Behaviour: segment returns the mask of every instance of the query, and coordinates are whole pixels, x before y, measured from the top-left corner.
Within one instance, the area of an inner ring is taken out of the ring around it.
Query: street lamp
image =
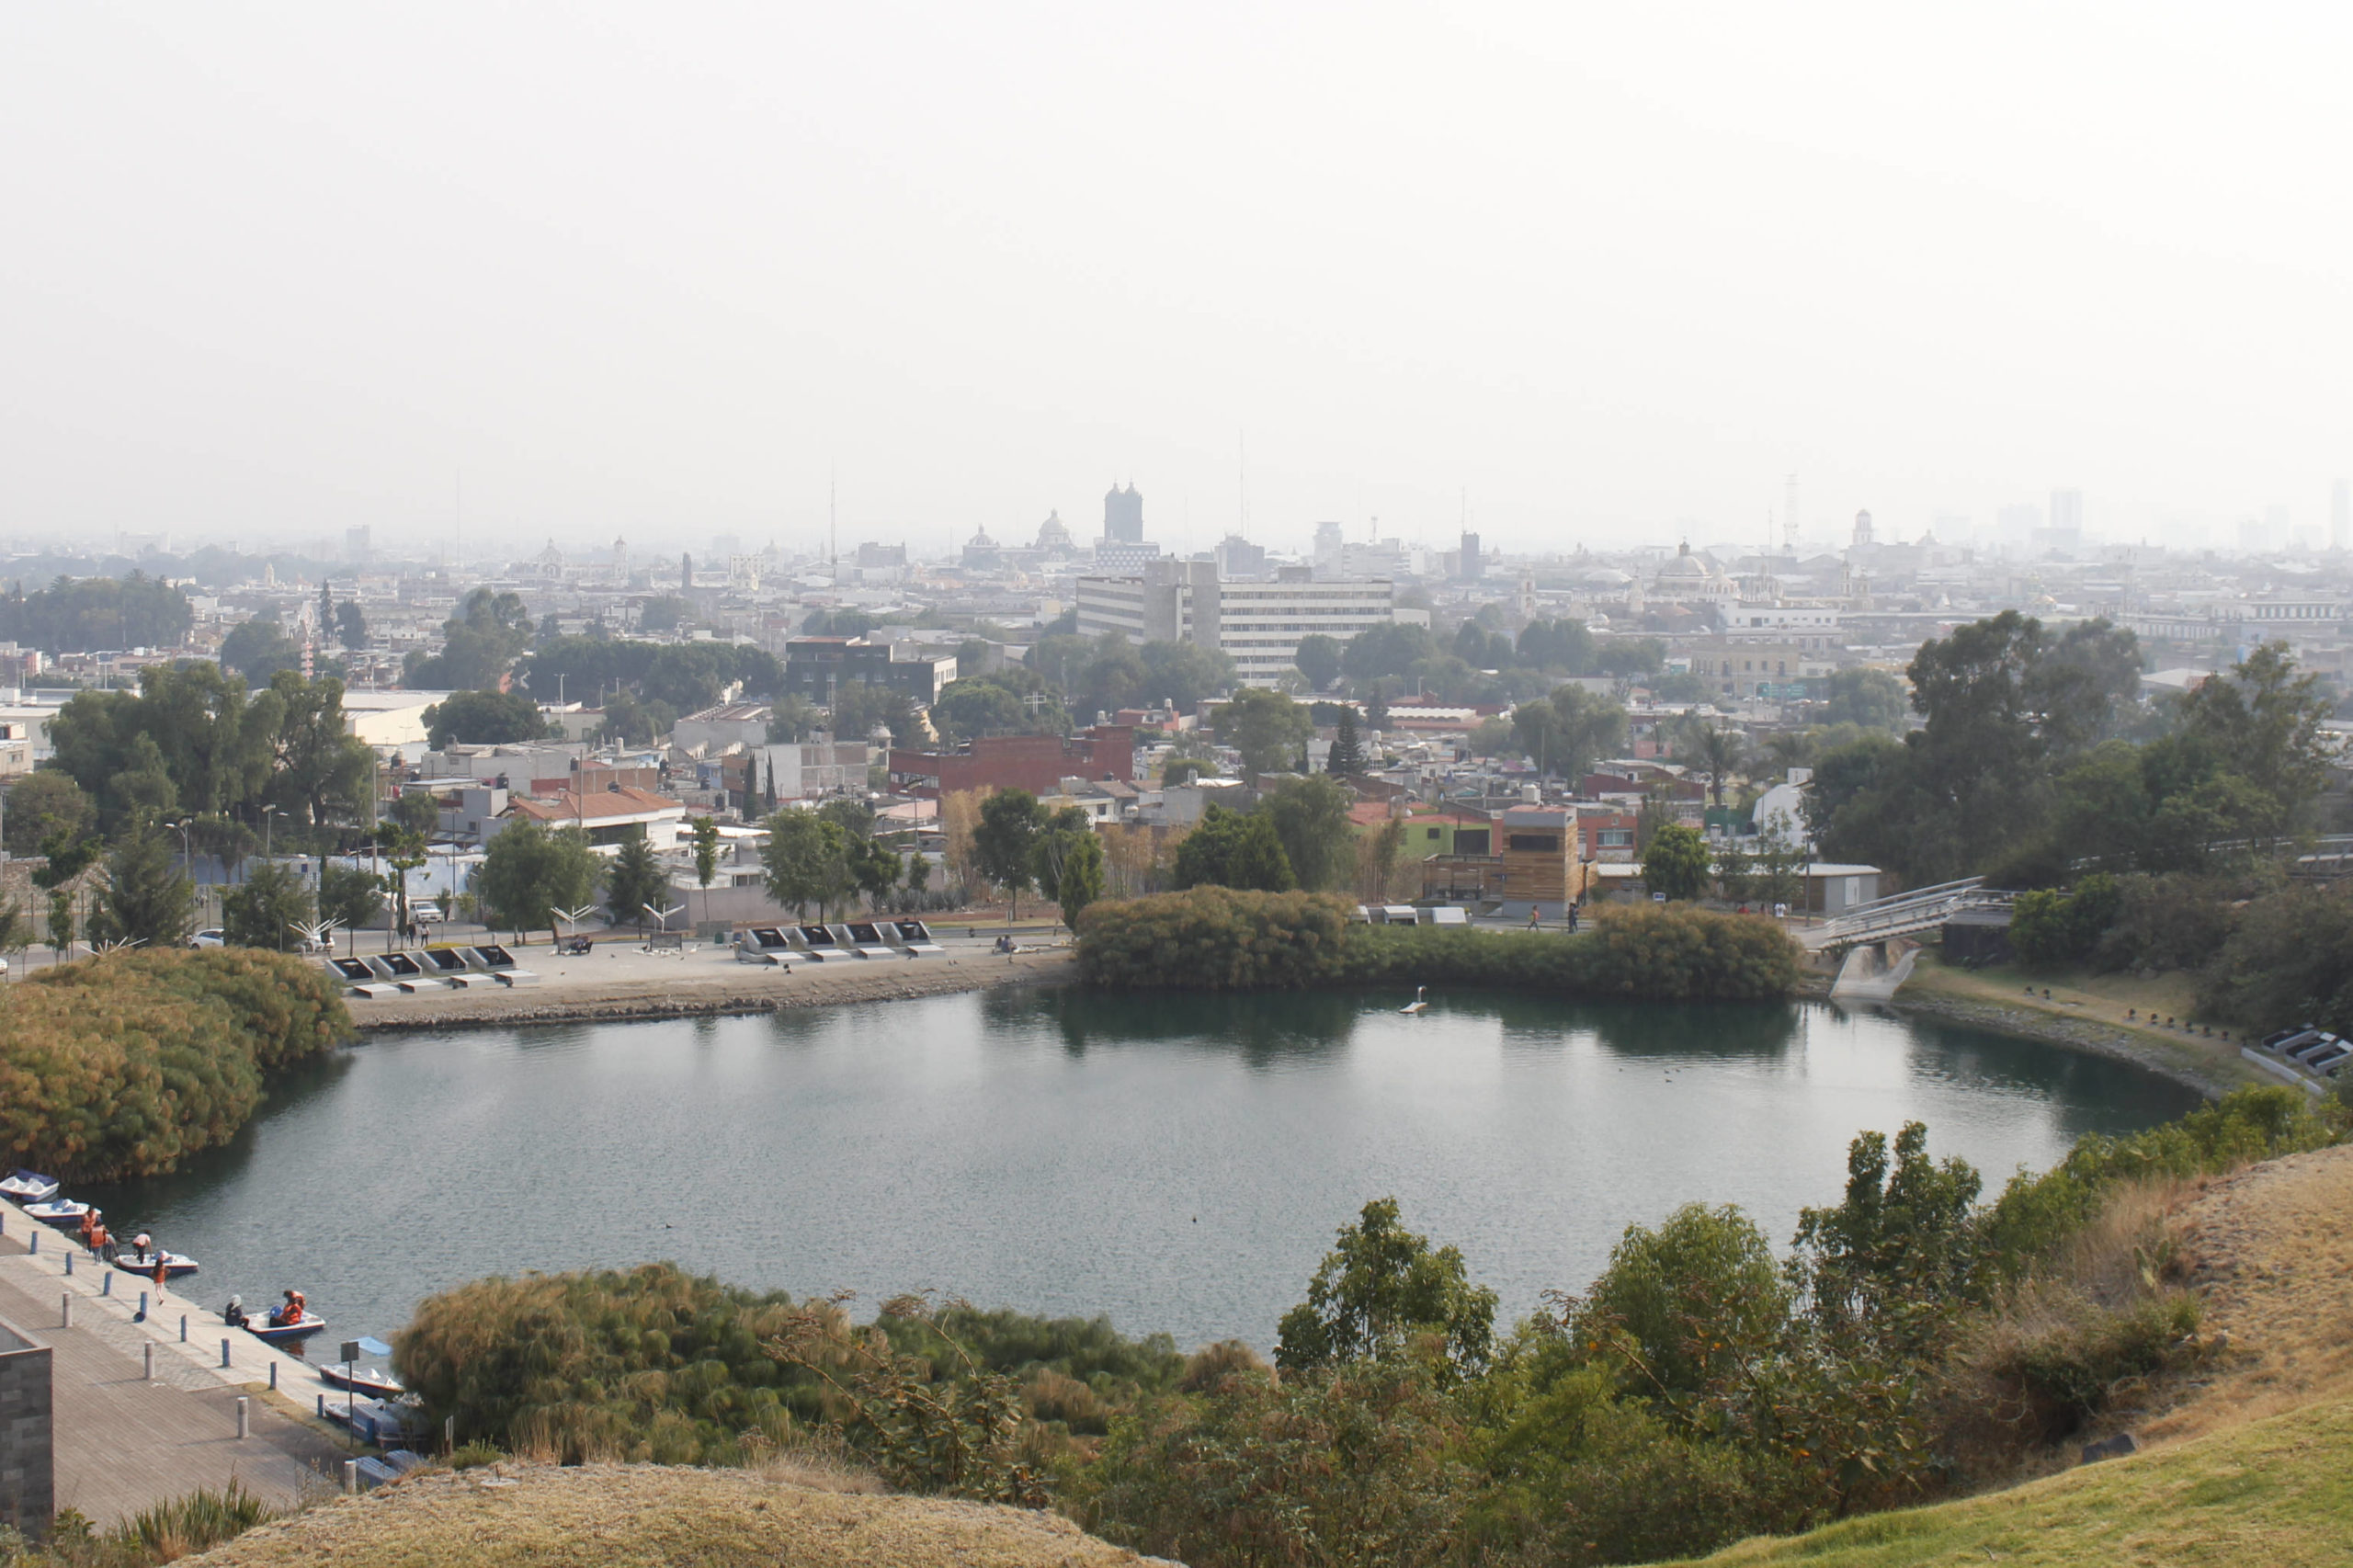
[[[176,829],[183,839],[183,875],[190,881],[192,906],[200,901],[193,881],[192,866],[192,852],[188,833],[188,823],[186,818],[176,822],[167,823],[164,825]]]
[[[271,846],[274,839],[274,816],[281,813],[281,808],[272,804],[264,807],[262,812],[265,822],[265,860],[272,858]]]

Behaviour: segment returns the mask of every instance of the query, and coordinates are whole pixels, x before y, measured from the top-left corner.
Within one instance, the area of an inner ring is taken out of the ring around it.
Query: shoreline
[[[915,960],[798,965],[790,972],[728,962],[722,971],[715,964],[656,978],[642,974],[574,978],[563,970],[528,986],[347,1002],[358,1035],[564,1023],[623,1022],[765,1015],[790,1008],[918,998],[998,987],[1065,983],[1075,976],[1075,957],[1067,948],[1006,956],[977,952]],[[542,960],[542,950],[525,955],[529,960]]]
[[[1893,998],[1852,1004],[1930,1016],[2131,1063],[2194,1090],[2211,1101],[2240,1086],[2278,1083],[2254,1069],[2237,1055],[2241,1041],[2206,1039],[2180,1031],[2153,1029],[2102,1014],[2119,1012],[2112,1000],[2052,980],[2052,1005],[1993,990],[1993,983],[1972,974],[1958,974],[1938,963],[1924,963]],[[2005,985],[2013,972],[2006,968],[1998,971]]]

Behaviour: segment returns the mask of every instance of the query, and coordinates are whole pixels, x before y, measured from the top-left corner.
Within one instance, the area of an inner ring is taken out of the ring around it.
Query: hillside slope
[[[2200,1291],[2205,1335],[2227,1336],[2227,1350],[2191,1381],[2156,1392],[2160,1413],[2137,1430],[2143,1452],[1974,1499],[1852,1520],[1800,1537],[1745,1541],[1703,1561],[1719,1568],[1787,1562],[1859,1568],[2001,1562],[2026,1564],[2229,1564],[2249,1568],[2353,1562],[2353,1336],[2343,1329],[2353,1297],[2353,1146],[2340,1146],[2265,1163],[2194,1187],[2172,1220],[2173,1273]]]
[[[430,1568],[460,1563],[475,1568],[768,1568],[786,1562],[796,1568],[1131,1568],[1149,1561],[1096,1540],[1059,1516],[933,1499],[850,1494],[761,1478],[750,1472],[602,1464],[579,1468],[520,1467],[422,1474],[365,1496],[343,1499],[254,1531],[187,1562],[212,1568]]]
[[[1703,1560],[1712,1568],[1802,1562],[1813,1568],[1885,1568],[1996,1562],[2059,1568],[2146,1564],[2157,1568],[2297,1568],[2353,1562],[2353,1471],[2344,1461],[2353,1448],[2353,1403],[2333,1402],[1967,1501],[1858,1518],[1802,1536],[1746,1541]]]

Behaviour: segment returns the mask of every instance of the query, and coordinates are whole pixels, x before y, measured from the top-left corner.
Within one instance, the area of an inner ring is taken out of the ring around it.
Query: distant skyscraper
[[[1479,580],[1483,574],[1482,540],[1477,533],[1466,530],[1461,533],[1458,574],[1460,579],[1467,582]]]
[[[691,595],[693,587],[693,568],[691,555],[682,552],[681,563],[680,590],[682,594]]]
[[[2332,489],[2331,519],[2331,548],[2342,551],[2353,547],[2353,480],[2339,478],[2334,482]]]
[[[1131,483],[1123,489],[1116,485],[1105,496],[1103,540],[1118,542],[1135,543],[1143,541],[1142,499]]]
[[[2053,534],[2080,537],[2083,525],[2083,497],[2080,490],[2063,489],[2051,492],[2048,526]]]
[[[1312,556],[1313,569],[1321,575],[1336,576],[1341,570],[1345,552],[1345,540],[1343,526],[1335,520],[1316,524]]]

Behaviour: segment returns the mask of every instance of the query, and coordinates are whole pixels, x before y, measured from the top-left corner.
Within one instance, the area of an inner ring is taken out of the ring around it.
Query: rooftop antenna
[[[1783,522],[1788,549],[1793,555],[1797,552],[1800,529],[1798,476],[1792,472],[1786,476]]]

